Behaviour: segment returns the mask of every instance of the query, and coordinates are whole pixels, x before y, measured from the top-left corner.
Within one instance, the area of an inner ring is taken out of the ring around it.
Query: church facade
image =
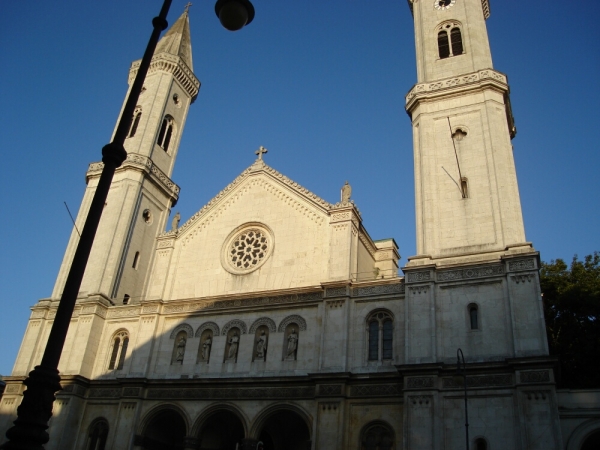
[[[399,252],[394,239],[373,240],[363,225],[348,184],[342,187],[339,203],[331,204],[267,165],[264,147],[258,150],[256,160],[206,205],[182,223],[177,213],[164,233],[180,190],[171,178],[187,113],[201,86],[193,71],[188,12],[183,13],[158,44],[126,143],[127,159],[115,174],[59,365],[63,389],[57,393],[46,449],[140,449],[233,450],[238,449],[341,450],[455,449],[465,447],[464,389],[456,374],[458,348],[466,355],[470,449],[587,449],[586,439],[600,428],[600,419],[574,396],[555,391],[555,359],[548,354],[539,280],[539,254],[525,238],[511,139],[515,134],[506,75],[493,69],[485,21],[489,16],[489,0],[408,0],[415,24],[418,80],[406,97],[406,109],[413,124],[417,253],[398,273]],[[51,297],[35,305],[0,406],[0,429],[3,435],[14,418],[26,375],[40,360],[79,236],[73,232]],[[103,166],[93,162],[87,172],[87,186],[76,224],[83,224]],[[139,62],[132,63],[129,80],[133,81]]]

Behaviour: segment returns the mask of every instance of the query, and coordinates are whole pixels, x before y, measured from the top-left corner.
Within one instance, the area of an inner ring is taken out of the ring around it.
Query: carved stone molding
[[[163,389],[157,388],[148,390],[146,398],[151,399],[229,399],[233,400],[244,399],[282,399],[305,398],[312,398],[315,394],[315,388],[312,386],[302,386],[298,387],[264,387],[232,388],[195,388]]]
[[[318,394],[321,396],[338,396],[342,395],[343,389],[343,385],[320,385],[318,388]]]
[[[429,290],[429,286],[424,285],[422,286],[413,286],[409,287],[409,289],[411,293],[416,295],[423,294],[427,293]]]
[[[437,281],[451,281],[458,280],[473,279],[494,276],[503,274],[504,270],[503,266],[499,265],[498,266],[473,268],[456,270],[443,271],[436,273]]]
[[[136,167],[142,170],[149,175],[154,181],[174,198],[177,199],[181,188],[173,182],[162,170],[155,165],[151,159],[145,156],[134,153],[129,153],[126,159],[119,169],[116,170],[122,171],[132,167]],[[88,179],[92,176],[96,176],[100,174],[104,166],[103,162],[96,162],[89,165],[86,176]]]
[[[498,83],[506,89],[508,88],[506,76],[496,71],[490,69],[486,69],[480,71],[455,77],[445,79],[430,83],[424,83],[416,84],[409,92],[406,96],[406,105],[417,96],[455,87],[460,86],[465,86],[490,81]]]
[[[283,319],[280,323],[278,328],[278,332],[284,332],[288,325],[292,323],[296,323],[300,331],[305,331],[307,328],[307,324],[304,318],[298,315],[290,315]]]
[[[326,303],[329,307],[331,309],[341,308],[344,305],[345,301],[346,300],[334,300],[332,301],[327,301]]]
[[[550,396],[550,391],[548,390],[526,390],[528,391],[523,391],[523,393],[527,398],[529,400],[538,400],[543,401],[547,400]]]
[[[21,384],[10,384],[6,386],[5,391],[6,394],[16,394],[20,393]]]
[[[141,392],[141,388],[137,387],[126,387],[124,388],[123,389],[123,397],[139,397]]]
[[[44,318],[46,314],[46,310],[44,309],[37,309],[33,311],[30,317],[31,319],[35,319]]]
[[[532,270],[536,268],[535,265],[535,260],[531,258],[527,259],[515,261],[511,261],[508,263],[509,271],[515,271]]]
[[[220,333],[219,327],[215,322],[209,321],[210,322],[206,322],[199,326],[195,334],[195,337],[200,337],[205,330],[209,329],[213,332],[213,336],[218,336]]]
[[[400,384],[377,384],[373,385],[369,385],[357,385],[351,386],[350,395],[353,397],[373,397],[382,396],[386,397],[391,396],[402,396],[402,390]]]
[[[520,275],[511,275],[510,278],[515,282],[518,284],[531,282],[534,278],[534,274],[524,274]]]
[[[325,296],[328,297],[335,297],[344,296],[348,295],[348,291],[347,287],[337,287],[333,288],[326,288],[325,291]]]
[[[120,398],[121,394],[121,388],[90,388],[88,398]]]
[[[154,304],[152,305],[145,305],[142,307],[141,314],[148,314],[157,313],[159,310],[159,306],[158,304]]]
[[[131,317],[139,316],[141,311],[141,307],[137,306],[133,307],[124,307],[118,306],[120,307],[112,307],[108,309],[107,316],[108,319],[116,318]]]
[[[170,334],[170,339],[175,339],[177,335],[180,331],[185,331],[187,335],[187,338],[191,338],[194,337],[194,333],[193,329],[189,324],[185,323],[177,325]]]
[[[263,325],[267,326],[270,332],[275,332],[277,328],[274,321],[271,319],[267,317],[262,317],[253,322],[253,323],[250,327],[249,333],[251,334],[255,333],[258,328]]]
[[[468,388],[502,386],[508,386],[513,384],[512,374],[499,374],[497,375],[468,376],[467,377],[467,384]],[[463,382],[455,383],[454,378],[443,378],[443,388],[463,388]]]
[[[537,371],[530,371],[520,372],[519,378],[521,383],[527,383],[550,382],[550,372],[547,370],[541,370]]]
[[[434,385],[434,377],[412,377],[407,379],[407,389],[421,389],[432,388]]]
[[[361,287],[353,289],[353,296],[357,297],[370,296],[390,294],[405,294],[405,283],[397,283],[395,284],[390,284],[377,286]]]
[[[159,241],[158,240],[157,249],[173,248],[175,243],[175,239],[163,239]]]
[[[421,272],[409,272],[406,279],[408,283],[412,283],[419,282],[429,281],[432,279],[430,271],[423,271]]]
[[[428,407],[432,404],[433,398],[432,396],[409,396],[408,399],[410,404],[414,407]]]
[[[226,336],[227,336],[228,331],[232,328],[239,328],[241,334],[246,334],[247,332],[247,328],[245,323],[241,320],[237,319],[233,319],[225,324],[222,329],[221,334],[221,335]]]
[[[244,307],[248,307],[265,306],[277,304],[284,304],[304,302],[321,301],[323,297],[322,291],[302,294],[292,294],[267,297],[258,297],[242,299],[228,300],[211,300],[189,301],[172,305],[168,305],[163,308],[164,313],[172,313],[191,312],[208,310],[229,309]]]
[[[153,56],[148,72],[148,75],[158,71],[162,71],[172,74],[178,81],[190,96],[194,100],[198,94],[200,86],[200,82],[181,57],[163,52]],[[129,84],[133,83],[141,62],[141,59],[132,63],[129,74]]]
[[[323,411],[335,412],[340,407],[340,403],[338,402],[320,402],[319,405],[320,409]]]

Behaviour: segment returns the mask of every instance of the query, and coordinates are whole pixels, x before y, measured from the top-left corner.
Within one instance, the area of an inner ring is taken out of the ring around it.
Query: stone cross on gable
[[[255,151],[256,156],[257,154],[258,156],[258,160],[262,160],[263,158],[263,154],[267,153],[268,151],[267,149],[262,146],[261,145],[257,151]]]
[[[193,6],[192,5],[191,1],[190,3],[189,1],[185,6],[184,12],[188,12],[189,11],[189,7]]]

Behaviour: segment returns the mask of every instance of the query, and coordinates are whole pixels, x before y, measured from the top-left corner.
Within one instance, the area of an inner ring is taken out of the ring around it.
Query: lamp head
[[[215,7],[215,12],[224,28],[231,31],[236,31],[242,28],[246,25],[252,22],[255,12],[253,5],[249,0],[217,0]]]

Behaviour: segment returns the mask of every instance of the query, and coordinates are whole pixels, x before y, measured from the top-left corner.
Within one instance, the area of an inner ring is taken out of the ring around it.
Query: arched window
[[[108,423],[105,419],[101,418],[94,421],[91,425],[89,429],[87,450],[105,450],[106,443],[109,429]]]
[[[473,330],[478,330],[479,328],[479,317],[478,306],[474,304],[470,304],[468,308],[469,313],[469,317],[470,329]]]
[[[437,28],[437,38],[439,58],[442,59],[463,54],[464,52],[464,48],[460,24],[456,22],[445,22]]]
[[[441,59],[448,58],[450,55],[450,46],[447,31],[443,30],[438,33],[438,42],[439,58]]]
[[[128,304],[130,300],[130,296],[129,294],[125,294],[123,298],[123,305],[127,305]]]
[[[167,152],[169,148],[170,141],[171,141],[174,129],[174,119],[168,115],[164,117],[160,130],[157,141],[158,145],[162,147],[165,152]]]
[[[388,311],[374,311],[368,318],[367,323],[368,349],[368,361],[374,361],[393,360],[393,317]]]
[[[132,123],[128,137],[134,137],[138,127],[141,118],[142,112],[141,107],[137,107],[135,111],[134,112]]]
[[[488,450],[488,446],[487,441],[483,438],[476,438],[474,442],[474,450]]]
[[[394,439],[394,434],[392,429],[387,424],[380,422],[372,422],[372,423],[365,425],[361,433],[360,450],[395,450]]]
[[[119,370],[123,369],[126,354],[129,341],[128,331],[122,330],[115,334],[112,341],[112,348],[110,360],[109,365],[109,370],[113,370],[115,369]]]
[[[464,50],[463,47],[462,37],[460,28],[456,27],[452,28],[450,33],[452,46],[452,53],[454,56],[462,54]]]

